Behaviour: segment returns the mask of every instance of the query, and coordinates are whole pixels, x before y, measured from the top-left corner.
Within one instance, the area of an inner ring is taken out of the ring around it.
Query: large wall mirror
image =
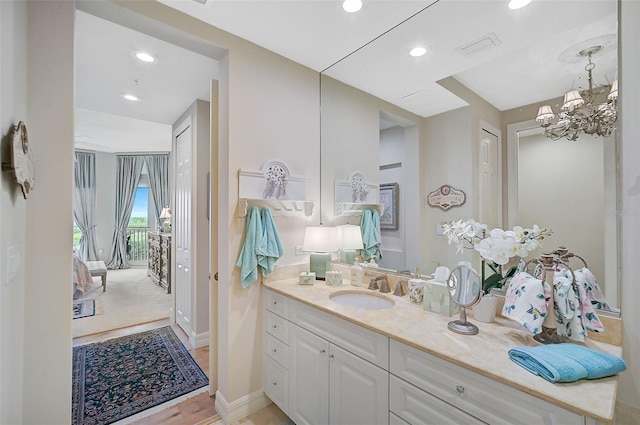
[[[617,37],[617,1],[609,0],[585,2],[535,1],[520,11],[508,10],[506,1],[427,1],[423,10],[321,73],[321,220],[328,224],[359,224],[359,218],[334,216],[334,182],[347,179],[352,172],[361,172],[374,184],[399,183],[398,230],[382,230],[382,267],[398,270],[418,268],[428,274],[438,265],[454,266],[461,260],[479,261],[468,251],[459,256],[438,233],[438,222],[471,218],[505,227],[541,225],[555,230],[543,248],[552,249],[564,245],[587,261],[612,306],[619,307],[617,239],[616,199],[616,134],[608,138],[580,137],[575,142],[545,139],[534,119],[541,104],[550,104],[556,111],[566,91],[587,88],[586,58],[577,53],[595,44],[604,46],[594,57],[593,83],[603,92],[617,77],[618,60]],[[468,198],[463,205],[444,210],[426,205],[426,195],[444,184],[464,191]],[[530,165],[542,175],[554,168],[558,197],[545,203],[545,214],[530,207],[535,198],[525,190],[548,191],[548,179],[537,178],[526,166]],[[427,48],[427,54],[417,59],[407,53],[418,43]],[[576,166],[585,171],[585,179],[569,170]],[[575,219],[589,211],[589,223]],[[489,172],[483,168],[488,151],[490,158]],[[487,140],[493,148],[484,151]],[[548,150],[535,149],[543,144]]]

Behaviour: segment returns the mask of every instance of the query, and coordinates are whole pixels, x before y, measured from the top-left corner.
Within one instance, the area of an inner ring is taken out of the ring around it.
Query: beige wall
[[[604,283],[604,222],[605,218],[604,143],[613,142],[592,137],[588,135],[581,136],[579,142],[564,140],[553,141],[541,134],[524,137],[520,137],[518,143],[518,223],[524,227],[529,227],[535,224],[553,230],[553,235],[548,238],[544,246],[531,255],[539,256],[545,250],[554,249],[560,245],[567,246],[571,251],[584,258],[599,283]],[[581,261],[571,262],[572,268],[582,267]]]
[[[29,262],[24,279],[25,297],[29,304],[24,312],[24,373],[23,424],[61,423],[70,423],[71,383],[71,298],[68,293],[72,270],[70,253],[72,249],[72,202],[74,125],[73,121],[74,105],[74,3],[67,1],[28,2],[28,43],[27,88],[29,134],[34,153],[35,171],[35,189],[27,201],[25,234],[26,238],[25,261]]]
[[[620,104],[621,115],[620,120],[620,189],[621,201],[619,214],[622,229],[621,236],[622,259],[621,257],[623,338],[624,357],[630,369],[621,375],[621,383],[618,393],[619,400],[630,406],[640,407],[640,310],[637,305],[640,300],[640,288],[637,269],[640,249],[640,171],[640,144],[637,139],[640,132],[640,95],[640,38],[640,1],[620,1],[619,17],[621,29],[619,45],[622,51],[620,66],[621,89]],[[636,412],[636,422],[640,416]]]
[[[10,173],[2,172],[0,178],[0,340],[0,412],[0,424],[22,423],[22,410],[24,379],[24,354],[25,272],[26,248],[25,233],[27,204]],[[12,126],[23,120],[28,124],[27,117],[27,7],[25,2],[10,2],[2,1],[0,6],[0,84],[0,130],[2,135],[0,149],[2,163],[9,160],[9,136]],[[20,254],[22,265],[13,279],[7,279],[7,259],[5,254],[11,246]]]

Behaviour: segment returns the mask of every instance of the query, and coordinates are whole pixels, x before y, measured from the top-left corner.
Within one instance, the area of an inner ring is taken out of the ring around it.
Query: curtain
[[[169,171],[169,154],[163,154],[161,155],[149,155],[144,157],[146,162],[149,179],[150,190],[152,194],[155,213],[156,222],[160,223],[160,215],[163,207],[168,207],[170,202]]]
[[[115,223],[115,228],[112,240],[112,245],[111,256],[107,264],[107,269],[121,269],[130,267],[126,258],[126,231],[133,207],[137,187],[139,182],[144,160],[142,156],[130,155],[132,156],[118,156],[118,162],[116,182]]]
[[[74,192],[73,215],[74,221],[81,230],[82,234],[80,241],[80,255],[83,260],[88,261],[93,261],[98,260],[96,243],[95,220],[96,198],[96,184],[95,155],[92,153],[75,152],[74,179]]]

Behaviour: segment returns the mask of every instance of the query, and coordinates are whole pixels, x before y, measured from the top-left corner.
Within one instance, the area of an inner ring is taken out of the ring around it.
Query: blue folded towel
[[[373,257],[379,259],[382,257],[380,249],[381,238],[380,231],[379,214],[377,210],[364,209],[362,212],[361,223],[361,230],[364,248],[361,252],[365,261]]]
[[[251,283],[257,279],[257,270],[258,262],[257,253],[262,237],[263,232],[262,227],[261,218],[257,207],[250,207],[247,213],[246,232],[244,244],[236,265],[241,268],[241,283],[244,288],[248,287]]]
[[[267,276],[272,272],[276,262],[283,254],[284,252],[271,212],[268,208],[263,208],[261,211],[262,235],[256,254],[257,254],[257,259],[260,270],[263,276]]]
[[[532,347],[524,346],[509,350],[508,355],[515,362],[532,373],[541,376],[551,382],[572,382],[582,379],[595,379],[614,375],[625,370],[627,366],[623,359],[618,357],[583,346],[571,343],[559,343]]]

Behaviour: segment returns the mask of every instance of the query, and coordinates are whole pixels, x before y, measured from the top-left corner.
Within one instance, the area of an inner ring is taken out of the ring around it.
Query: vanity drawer
[[[389,383],[389,390],[390,394],[389,409],[404,420],[413,425],[455,425],[459,424],[472,425],[486,425],[485,423],[469,415],[405,381],[391,375]]]
[[[556,423],[566,425],[580,425],[584,423],[584,417],[488,378],[395,340],[390,341],[390,372],[395,375],[440,399],[487,423],[511,425],[516,424],[539,424]]]
[[[285,343],[279,340],[267,332],[265,332],[265,337],[264,346],[265,354],[285,368],[288,368],[289,348]]]
[[[264,314],[264,330],[284,343],[288,345],[289,343],[289,321],[265,309]]]
[[[288,319],[289,311],[289,298],[287,297],[267,289],[264,289],[264,295],[263,302],[264,308],[283,317]]]
[[[287,370],[270,358],[265,356],[264,375],[264,392],[279,408],[285,412],[288,412],[288,405],[289,391],[288,387],[289,379]]]
[[[290,300],[289,309],[290,317],[292,322],[348,351],[388,371],[389,359],[389,338],[383,335],[363,327],[293,300]]]

